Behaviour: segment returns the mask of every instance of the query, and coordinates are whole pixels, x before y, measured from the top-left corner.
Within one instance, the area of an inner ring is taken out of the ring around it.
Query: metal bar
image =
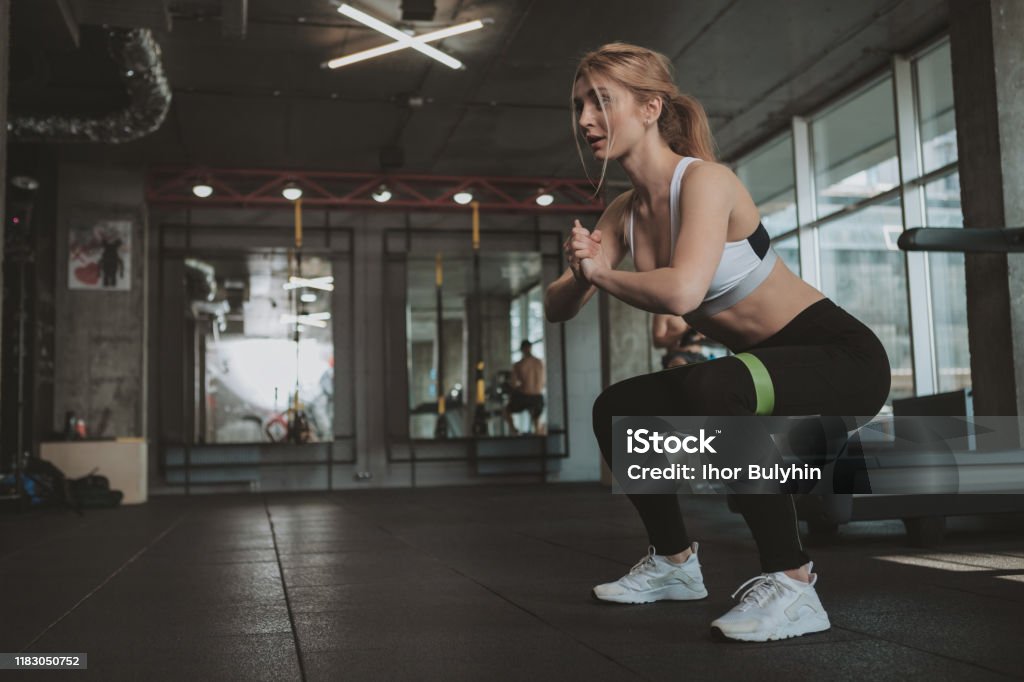
[[[900,249],[907,251],[949,252],[966,253],[1017,253],[1024,252],[1024,226],[1015,228],[913,228],[905,231],[899,238],[897,243]]]

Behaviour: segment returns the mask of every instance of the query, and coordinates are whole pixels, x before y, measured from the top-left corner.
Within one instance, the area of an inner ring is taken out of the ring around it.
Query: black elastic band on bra
[[[770,246],[770,237],[766,229],[761,222],[755,230],[747,239],[751,247],[758,257],[762,260],[764,259]]]

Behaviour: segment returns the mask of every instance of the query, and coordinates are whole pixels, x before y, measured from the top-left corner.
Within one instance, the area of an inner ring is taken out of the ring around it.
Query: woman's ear
[[[645,118],[653,122],[659,120],[663,107],[663,99],[660,97],[654,97],[647,102],[644,107]]]

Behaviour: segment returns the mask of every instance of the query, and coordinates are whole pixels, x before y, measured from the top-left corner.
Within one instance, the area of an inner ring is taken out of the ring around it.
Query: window
[[[799,275],[801,271],[799,259],[799,244],[797,235],[795,234],[780,240],[776,240],[773,244],[773,247],[779,256],[789,268],[790,270]]]
[[[736,165],[736,174],[751,193],[761,215],[762,222],[772,238],[795,228],[797,224],[793,150],[791,134],[786,134],[739,161]]]
[[[925,174],[956,161],[958,157],[956,135],[951,63],[949,42],[945,42],[915,60],[915,77],[923,170]]]
[[[909,227],[962,227],[950,49],[948,39],[928,46],[908,61],[899,58],[895,69],[806,119],[793,119],[792,132],[777,137],[736,161],[736,173],[750,191],[773,240],[773,247],[792,271],[801,273],[800,262],[820,264],[818,287],[872,329],[886,348],[893,371],[891,398],[954,390],[971,384],[964,261],[962,253],[903,254],[896,245],[900,232]],[[914,142],[903,147],[916,158],[903,159],[902,174],[897,137],[897,120],[901,130],[912,130]],[[797,230],[805,237],[804,247],[818,252],[801,254]],[[796,215],[798,202],[803,207],[812,215]],[[935,175],[923,186],[919,178],[928,174]],[[914,376],[914,357],[921,375]]]
[[[932,302],[934,339],[939,391],[949,391],[971,386],[967,320],[967,311],[964,255],[957,253],[930,253],[929,258],[929,272]],[[960,202],[959,174],[955,173],[932,182],[925,186],[926,219],[929,227],[963,227],[963,220]]]
[[[820,239],[822,291],[833,300],[870,328],[881,340],[888,354],[893,376],[890,399],[911,396],[914,392],[905,257],[895,244],[903,228],[900,203],[898,199],[874,205],[820,226]]]
[[[885,79],[820,115],[811,124],[811,138],[817,207],[817,214],[822,217],[896,187],[899,183],[899,166],[897,154],[892,78]]]

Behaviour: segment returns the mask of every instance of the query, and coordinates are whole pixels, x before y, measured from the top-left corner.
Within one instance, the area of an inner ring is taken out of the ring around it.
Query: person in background
[[[532,344],[529,340],[523,340],[520,347],[523,357],[513,365],[511,377],[511,391],[509,400],[503,411],[503,415],[511,433],[515,435],[519,433],[512,420],[512,414],[528,410],[532,421],[532,433],[539,435],[545,433],[545,426],[539,421],[544,408],[545,367],[543,361],[531,354]]]

